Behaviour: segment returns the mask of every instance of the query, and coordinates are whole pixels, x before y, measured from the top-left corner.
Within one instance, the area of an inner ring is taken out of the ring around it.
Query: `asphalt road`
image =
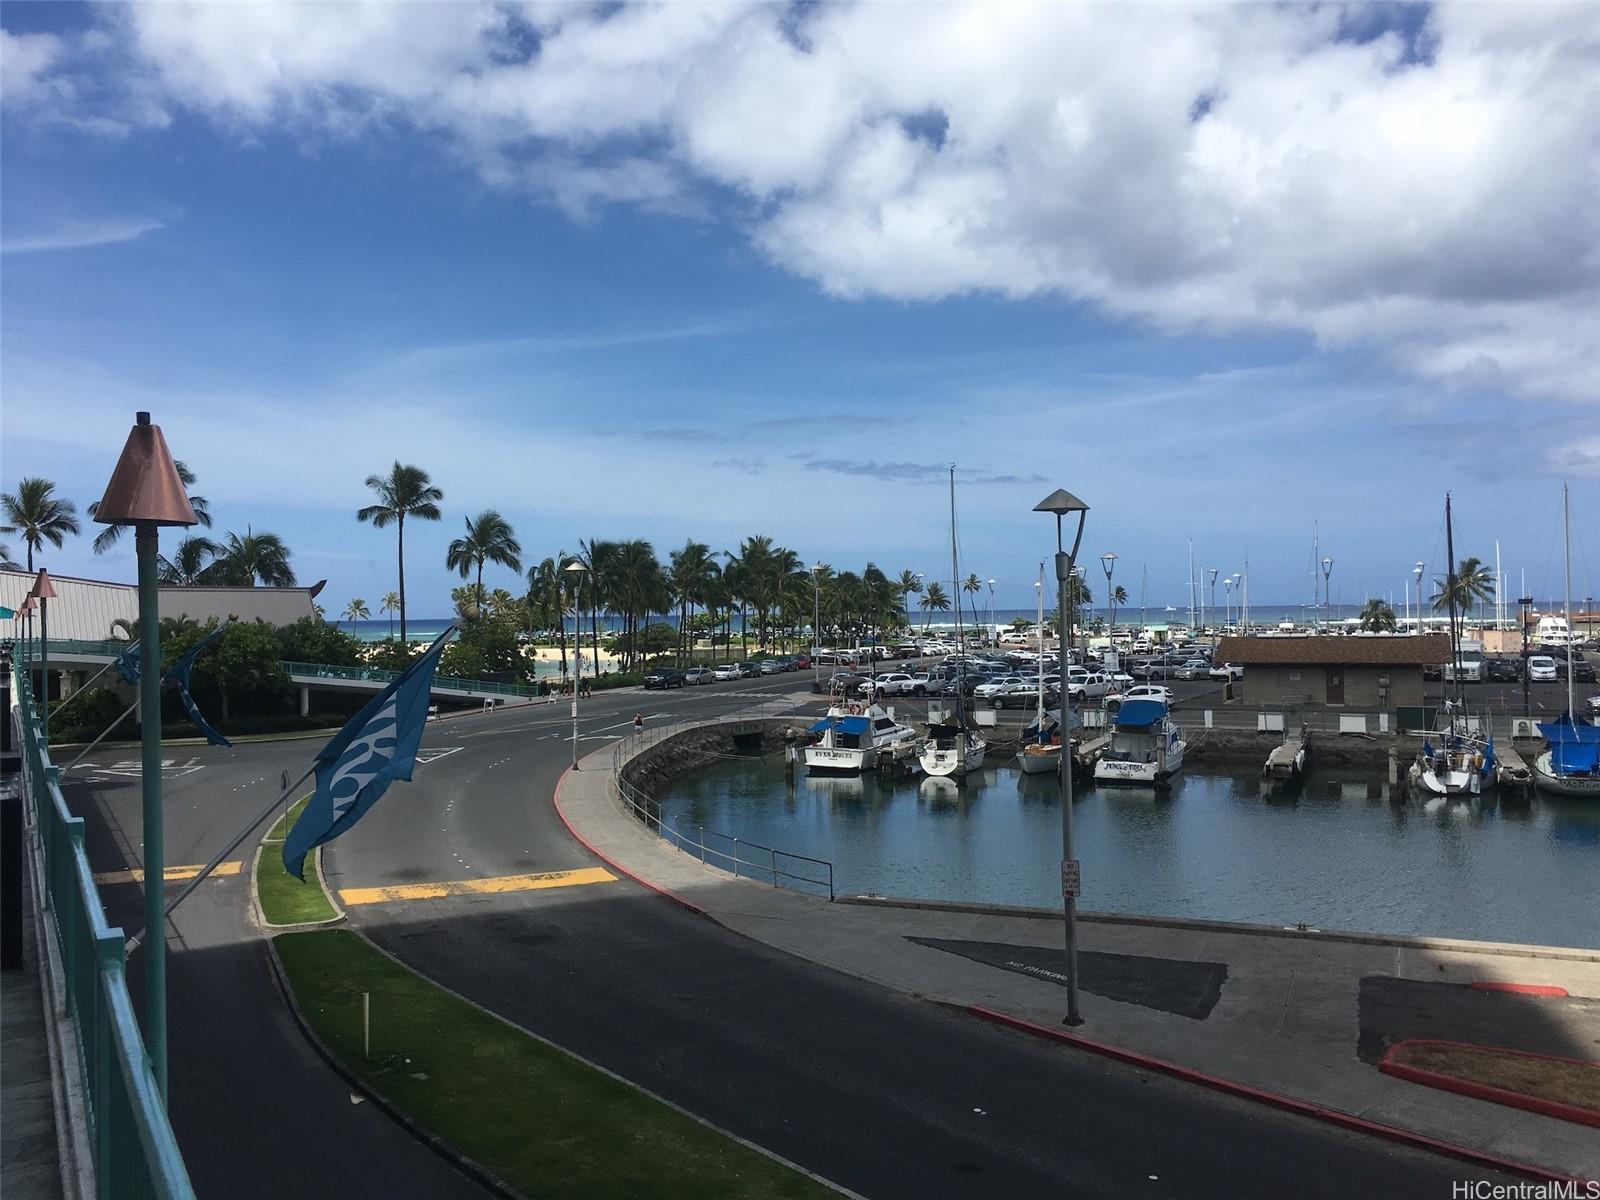
[[[1448,1194],[1450,1181],[1472,1174],[1463,1166],[1055,1047],[809,964],[739,937],[624,880],[596,886],[352,907],[355,924],[413,966],[523,1025],[806,1167],[871,1197]],[[173,1120],[201,1196],[447,1197],[482,1193],[345,1086],[305,1044],[272,984],[241,874],[206,883],[176,914],[168,936]],[[414,784],[396,786],[363,822],[325,854],[334,887],[454,880],[594,865],[556,818],[549,797],[571,754],[565,701],[431,724]],[[167,863],[201,863],[273,796],[281,769],[297,774],[319,743],[299,741],[173,751],[167,786]],[[68,801],[88,819],[89,854],[97,872],[139,864],[138,774],[130,751],[97,755],[67,780]],[[636,710],[655,720],[743,708],[764,695],[808,688],[808,678],[789,676],[662,693],[601,693],[583,705],[582,746],[591,750],[627,733]],[[103,890],[111,918],[131,931],[142,925],[138,885],[109,883]]]

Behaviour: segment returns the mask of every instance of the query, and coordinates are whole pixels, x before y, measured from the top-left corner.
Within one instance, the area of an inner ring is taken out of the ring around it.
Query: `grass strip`
[[[338,915],[320,883],[320,847],[314,849],[307,862],[307,880],[303,882],[288,873],[283,866],[281,848],[286,829],[283,817],[279,817],[268,833],[256,865],[256,888],[264,918],[271,925],[290,925],[328,920]],[[292,805],[288,817],[290,827],[308,801],[308,795]]]
[[[350,931],[327,930],[282,934],[273,943],[302,1012],[327,1047],[361,1080],[420,1125],[527,1196],[620,1196],[669,1199],[834,1197],[833,1190],[749,1148],[461,1000],[396,962]],[[362,993],[370,993],[371,1057],[362,1055]]]
[[[1407,1066],[1519,1094],[1600,1112],[1600,1065],[1580,1061],[1528,1056],[1487,1047],[1422,1043],[1397,1045],[1392,1052],[1392,1060]]]

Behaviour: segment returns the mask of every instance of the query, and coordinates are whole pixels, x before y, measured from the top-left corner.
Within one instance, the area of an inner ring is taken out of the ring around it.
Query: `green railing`
[[[371,668],[334,666],[330,665],[284,661],[279,664],[287,674],[385,684],[399,677],[400,672]],[[433,690],[454,690],[489,695],[508,695],[522,697],[536,697],[540,694],[537,688],[532,686],[436,675],[432,683]]]
[[[77,1057],[86,1104],[98,1197],[122,1199],[192,1200],[194,1193],[144,1046],[125,979],[126,948],[122,929],[108,926],[84,847],[84,819],[71,816],[59,787],[59,769],[52,764],[33,709],[33,697],[26,671],[13,672],[28,802],[42,844],[45,867],[45,901],[60,950],[68,1015],[75,1025]]]
[[[131,645],[126,641],[53,638],[49,639],[48,648],[52,659],[66,655],[87,655],[110,658],[115,658]],[[30,639],[20,639],[15,643],[19,657],[37,662],[39,658],[39,643],[36,635]]]

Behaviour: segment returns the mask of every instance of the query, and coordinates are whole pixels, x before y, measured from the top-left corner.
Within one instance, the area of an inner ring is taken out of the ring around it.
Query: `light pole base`
[[[1081,1015],[1069,1015],[1062,1020],[1061,1024],[1071,1027],[1080,1026],[1085,1022]]]

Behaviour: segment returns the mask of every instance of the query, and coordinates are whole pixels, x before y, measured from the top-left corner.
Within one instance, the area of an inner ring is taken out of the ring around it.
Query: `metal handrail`
[[[368,667],[352,667],[289,661],[284,661],[279,664],[287,674],[386,684],[398,678],[402,672]],[[431,688],[525,697],[537,697],[541,694],[536,686],[468,679],[460,677],[435,675]]]
[[[76,1056],[84,1090],[98,1197],[152,1196],[162,1200],[193,1200],[194,1194],[136,1019],[125,976],[126,944],[121,929],[108,926],[84,846],[84,820],[71,815],[59,786],[59,769],[53,765],[34,711],[31,683],[18,663],[12,675],[17,717],[22,734],[24,790],[29,816],[39,835],[44,863],[44,900],[60,950],[67,1015],[75,1030]]]
[[[741,867],[771,880],[773,887],[790,886],[798,890],[825,889],[829,901],[835,900],[834,871],[832,862],[768,846],[697,825],[698,839],[692,839],[674,822],[669,826],[661,820],[656,801],[622,778],[622,767],[647,748],[656,746],[679,734],[710,725],[736,723],[778,715],[793,709],[793,702],[779,700],[740,713],[724,714],[705,720],[685,720],[650,729],[621,740],[613,747],[610,793],[621,806],[679,851],[698,856],[704,864],[715,858],[718,865],[739,876]],[[784,869],[780,864],[791,860],[821,868],[818,872],[807,874]],[[767,856],[765,863],[740,856],[740,848]],[[731,852],[708,845],[707,837],[720,839],[732,846]]]

